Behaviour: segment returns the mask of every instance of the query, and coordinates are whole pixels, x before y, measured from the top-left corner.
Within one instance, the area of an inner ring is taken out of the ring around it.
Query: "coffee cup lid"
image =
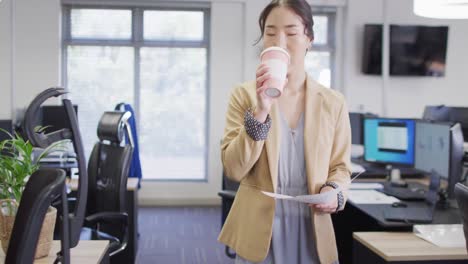
[[[284,49],[280,47],[276,46],[271,46],[273,47],[270,47],[262,51],[260,55],[260,59],[263,55],[263,54],[269,51],[276,50],[276,51],[280,51],[287,55],[288,61],[288,65],[290,62],[290,56],[288,52]]]

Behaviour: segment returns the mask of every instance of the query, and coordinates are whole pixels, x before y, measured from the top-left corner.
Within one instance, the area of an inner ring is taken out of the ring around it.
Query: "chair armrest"
[[[128,215],[127,213],[119,212],[100,212],[86,217],[84,221],[88,224],[93,225],[100,222],[106,222],[111,223],[117,221],[118,221],[125,226],[129,225],[128,224]]]
[[[118,220],[122,226],[125,230],[120,240],[120,246],[115,251],[108,253],[111,257],[124,250],[128,243],[129,236],[128,217],[128,213],[118,212],[101,212],[89,216],[85,218],[85,223],[89,226],[93,226],[99,223],[104,222],[112,223]]]
[[[219,196],[224,199],[226,198],[227,199],[232,199],[233,201],[234,197],[235,199],[236,191],[228,190],[223,190],[219,192],[218,191],[218,196]]]

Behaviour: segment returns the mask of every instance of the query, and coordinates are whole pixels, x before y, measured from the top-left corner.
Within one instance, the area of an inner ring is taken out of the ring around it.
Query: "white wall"
[[[25,108],[38,93],[47,88],[60,85],[60,49],[61,45],[60,32],[60,0],[37,1],[31,0],[14,1],[16,13],[14,22],[15,26],[15,67],[14,71],[15,85],[14,104],[15,108]]]
[[[386,0],[388,5],[386,10],[390,24],[431,25],[448,25],[449,29],[446,76],[441,78],[415,77],[389,77],[386,100],[388,109],[387,115],[393,117],[421,117],[425,104],[440,104],[468,106],[468,75],[466,71],[468,63],[468,20],[441,20],[424,18],[416,16],[412,13],[412,1],[406,0]],[[349,105],[351,110],[358,110],[360,104],[364,105],[365,110],[381,114],[382,77],[364,75],[360,73],[361,65],[363,27],[365,23],[383,23],[383,0],[354,0],[349,1],[345,31],[346,48],[345,73],[343,82]]]
[[[15,118],[17,114],[19,118],[35,95],[47,88],[60,85],[59,73],[60,67],[60,9],[59,0],[38,1],[30,0],[5,0],[0,3],[0,34],[1,38],[0,47],[0,118]]]
[[[221,167],[219,145],[224,125],[224,116],[230,92],[234,85],[244,80],[253,79],[258,62],[257,55],[258,46],[252,46],[259,34],[257,19],[260,12],[269,0],[212,0],[210,94],[210,112],[208,181],[201,183],[179,183],[145,182],[140,197],[143,203],[218,203],[217,192],[221,185]],[[24,109],[33,97],[43,89],[60,84],[60,0],[37,1],[33,0],[3,0],[0,4],[0,118],[10,118],[13,114],[10,109]],[[412,0],[387,0],[389,22],[396,24],[449,25],[449,35],[446,78],[390,77],[387,90],[388,114],[392,116],[420,116],[424,105],[431,104],[468,105],[468,74],[464,74],[468,65],[468,20],[435,20],[416,17],[412,13]],[[341,64],[342,74],[339,87],[346,95],[351,110],[357,110],[362,103],[367,111],[381,113],[381,97],[382,81],[380,77],[364,75],[360,73],[362,32],[364,23],[381,23],[383,17],[382,8],[383,0],[350,0],[344,11],[342,30],[343,36]],[[10,61],[12,40],[15,44],[13,66]],[[14,83],[14,98],[12,103],[11,89]],[[12,25],[15,29],[13,34],[9,31]],[[15,12],[11,13],[12,4]],[[149,2],[155,0],[143,0]],[[119,2],[124,0],[113,0]]]
[[[10,32],[12,24],[11,21],[11,8],[12,8],[10,0],[4,0],[0,5],[0,119],[11,119],[11,106],[12,108],[11,99],[11,54],[12,50],[11,43],[12,37]]]

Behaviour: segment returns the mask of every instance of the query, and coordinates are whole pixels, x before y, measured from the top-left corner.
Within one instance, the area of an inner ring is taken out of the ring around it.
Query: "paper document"
[[[365,169],[362,165],[355,163],[351,163],[351,169],[352,173],[356,173],[364,171]]]
[[[363,190],[382,189],[385,187],[382,184],[378,183],[351,183],[350,188],[350,189],[355,190],[359,189]]]
[[[348,193],[348,200],[356,204],[391,204],[395,202],[399,202],[400,200],[396,198],[377,191],[375,190],[349,190]]]
[[[306,195],[292,196],[262,191],[262,193],[270,197],[277,199],[282,199],[289,200],[306,203],[317,204],[328,203],[333,201],[338,196],[336,196],[338,192],[342,191],[342,190],[339,186],[339,188],[329,191],[322,193],[311,195]],[[355,176],[351,179],[351,183],[352,182],[366,170],[362,170]]]
[[[463,228],[462,224],[445,224],[441,225],[413,225],[413,233],[417,236],[439,247],[464,247],[466,246]]]
[[[286,195],[274,193],[262,191],[262,193],[273,198],[278,199],[292,200],[295,201],[305,203],[317,204],[328,203],[336,199],[336,196],[339,191],[341,191],[341,188],[337,188],[323,193],[311,195],[307,195],[293,196]]]

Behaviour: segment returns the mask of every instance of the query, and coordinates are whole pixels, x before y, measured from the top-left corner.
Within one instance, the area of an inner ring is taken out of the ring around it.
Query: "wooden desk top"
[[[465,247],[459,248],[445,248],[439,247],[418,237],[411,232],[353,232],[353,238],[387,261],[394,261],[439,260],[461,260],[468,259],[467,251]]]
[[[71,263],[100,263],[108,249],[109,242],[104,240],[96,241],[86,241],[82,240],[76,247],[70,250],[71,254]],[[50,251],[49,256],[43,258],[37,259],[33,262],[36,264],[53,264],[56,257],[56,253],[60,251],[61,246],[60,241],[54,240]],[[0,263],[4,263],[5,259],[5,253],[0,249]]]
[[[138,179],[136,178],[128,178],[127,183],[127,190],[132,191],[136,190],[138,187]],[[69,183],[70,187],[72,190],[76,190],[77,188],[78,183],[78,179],[72,179]]]

